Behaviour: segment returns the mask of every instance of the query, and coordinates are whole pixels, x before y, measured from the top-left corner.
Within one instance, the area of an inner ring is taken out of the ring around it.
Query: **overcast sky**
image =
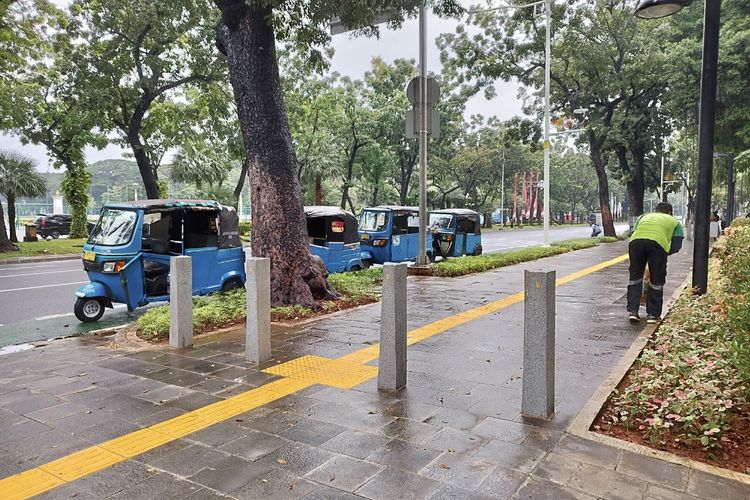
[[[398,58],[409,58],[418,59],[418,19],[412,19],[405,22],[403,27],[398,30],[382,29],[380,39],[361,37],[353,38],[348,34],[343,34],[333,37],[332,47],[336,50],[331,62],[331,70],[355,78],[361,78],[370,67],[371,58],[378,56],[389,63]],[[466,116],[480,113],[486,116],[494,115],[503,120],[522,114],[520,101],[517,97],[518,87],[516,83],[499,82],[497,86],[498,96],[489,102],[481,94],[474,97],[467,105]],[[430,42],[427,52],[427,70],[439,75],[440,69],[439,53],[434,41],[440,33],[453,32],[459,21],[452,19],[441,19],[429,13],[427,23],[427,37]],[[20,150],[36,159],[40,171],[53,170],[43,146],[22,145],[17,138],[6,135],[0,135],[0,149],[10,148]],[[106,159],[122,158],[124,150],[114,144],[100,151],[93,148],[86,149],[86,158],[89,163]],[[58,5],[66,0],[57,0]],[[461,3],[468,6],[469,2],[465,1]]]

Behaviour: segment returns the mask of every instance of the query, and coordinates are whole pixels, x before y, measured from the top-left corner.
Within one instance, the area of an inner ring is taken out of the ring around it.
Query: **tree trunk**
[[[352,144],[351,153],[350,151],[347,167],[347,173],[344,184],[343,188],[341,204],[340,205],[341,209],[345,210],[347,201],[351,204],[351,200],[349,200],[349,187],[350,187],[353,175],[353,167],[356,157],[360,145],[356,141]]]
[[[601,209],[604,236],[616,236],[612,215],[609,203],[609,196],[608,179],[606,171],[606,163],[603,161],[601,153],[601,141],[594,138],[590,131],[590,144],[591,156],[598,180],[600,209]]]
[[[327,271],[321,259],[310,254],[300,188],[295,169],[297,163],[281,89],[272,24],[272,9],[260,3],[247,4],[242,0],[214,0],[223,15],[217,31],[220,48],[226,55],[246,152],[249,163],[250,184],[252,192],[252,255],[271,258],[271,299],[274,306],[294,304],[318,308],[317,300],[337,298],[338,294],[327,282]]]
[[[645,189],[645,179],[644,175],[645,163],[645,150],[641,145],[630,148],[635,162],[631,165],[628,161],[626,151],[624,147],[618,147],[617,152],[618,161],[622,171],[628,176],[628,180],[626,184],[628,197],[628,205],[630,208],[630,214],[634,216],[640,216],[643,212],[643,204]]]
[[[376,182],[375,186],[373,190],[372,197],[371,206],[377,206],[377,202],[379,191],[379,183]]]
[[[129,142],[139,169],[146,193],[147,198],[152,199],[156,199],[160,198],[160,193],[157,179],[151,164],[151,161],[146,152],[141,142],[139,135],[140,125],[135,129],[131,126],[129,133]]]
[[[8,195],[7,198],[8,211],[9,229],[9,239],[11,243],[17,243],[18,241],[16,231],[16,227],[15,222],[16,218],[15,199],[15,195]]]
[[[238,203],[241,192],[244,188],[245,179],[248,171],[249,165],[247,157],[242,164],[240,175],[233,193],[234,198]]]
[[[0,202],[0,252],[18,251],[18,247],[13,243],[9,239],[7,233],[5,222],[5,218],[4,211],[2,206],[2,202]]]
[[[319,173],[315,175],[315,190],[314,194],[315,198],[315,205],[323,205],[323,197],[324,195],[322,185],[322,174]]]

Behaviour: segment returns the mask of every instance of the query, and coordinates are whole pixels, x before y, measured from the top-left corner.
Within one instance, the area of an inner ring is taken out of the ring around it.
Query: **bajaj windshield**
[[[88,241],[90,244],[110,246],[121,245],[128,243],[132,236],[137,218],[137,213],[134,211],[111,209],[105,209],[101,214],[98,222],[91,234]]]

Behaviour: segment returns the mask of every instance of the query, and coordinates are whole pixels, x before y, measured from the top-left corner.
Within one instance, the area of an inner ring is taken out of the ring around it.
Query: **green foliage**
[[[46,195],[46,186],[43,178],[36,170],[36,164],[33,159],[15,151],[0,151],[0,194],[5,195],[8,205],[8,216],[10,224],[9,237],[5,234],[5,223],[0,224],[0,247],[4,250],[13,248],[7,243],[17,241],[15,230],[15,202],[18,197],[34,197]],[[1,208],[0,217],[4,217]]]
[[[249,236],[251,232],[252,228],[252,223],[248,221],[241,221],[238,227],[238,231],[241,236]]]
[[[547,257],[595,246],[602,242],[618,241],[616,238],[582,238],[555,242],[549,247],[532,247],[499,253],[486,254],[479,256],[466,256],[444,260],[432,265],[432,271],[434,276],[447,276],[452,277],[481,272]]]
[[[89,200],[88,192],[91,182],[91,176],[84,164],[83,166],[72,166],[67,169],[60,187],[72,208],[70,234],[70,238],[84,238],[88,236],[88,230],[87,211]]]

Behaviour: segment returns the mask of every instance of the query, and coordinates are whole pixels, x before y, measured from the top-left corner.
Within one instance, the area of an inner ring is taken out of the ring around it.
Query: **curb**
[[[654,333],[658,330],[660,324],[646,326],[608,376],[600,385],[566,430],[565,433],[584,439],[641,455],[680,465],[727,479],[750,485],[750,475],[719,467],[683,457],[666,451],[659,450],[589,430],[592,424],[609,398],[612,392],[623,379]],[[671,296],[665,305],[668,315],[675,302],[691,283],[691,273],[687,277]]]
[[[79,259],[80,257],[80,252],[75,254],[61,254],[49,256],[31,257],[16,257],[0,259],[0,265],[17,264],[29,263],[46,262]]]

